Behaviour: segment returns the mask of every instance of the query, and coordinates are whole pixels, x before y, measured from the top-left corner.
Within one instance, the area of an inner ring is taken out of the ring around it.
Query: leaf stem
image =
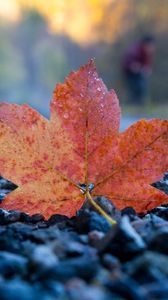
[[[101,215],[105,217],[108,222],[112,225],[115,225],[117,222],[106,213],[93,199],[89,191],[88,192],[87,190],[86,195],[89,201]]]

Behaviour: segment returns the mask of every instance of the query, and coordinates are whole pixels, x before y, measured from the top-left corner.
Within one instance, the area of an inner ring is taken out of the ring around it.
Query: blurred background
[[[72,69],[76,70],[80,65],[86,63],[89,58],[95,58],[99,74],[109,88],[114,88],[120,99],[123,115],[122,128],[126,127],[135,120],[143,116],[148,117],[156,116],[166,118],[168,114],[168,86],[167,82],[168,68],[168,0],[84,0],[0,0],[0,101],[6,101],[18,103],[28,103],[46,116],[49,117],[49,102],[56,83],[63,82],[64,78]],[[128,89],[123,74],[123,59],[129,49],[143,37],[149,34],[153,36],[155,41],[155,51],[148,81],[148,90],[141,104],[136,101],[129,101]]]

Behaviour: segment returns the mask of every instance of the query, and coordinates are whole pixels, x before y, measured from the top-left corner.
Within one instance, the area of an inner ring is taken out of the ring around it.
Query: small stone
[[[11,277],[10,278],[16,274],[17,274],[20,276],[26,273],[27,265],[27,260],[26,258],[16,254],[4,251],[0,251],[0,274],[7,278]]]
[[[166,281],[162,281],[162,283],[156,283],[156,282],[149,284],[143,285],[143,290],[145,294],[146,299],[163,300],[167,300],[168,292],[167,279]]]
[[[155,253],[150,251],[146,251],[146,252],[142,254],[137,257],[132,261],[126,263],[124,267],[125,272],[130,276],[140,283],[142,284],[146,283],[157,282],[159,281],[162,282],[167,278],[168,274],[168,261],[167,256],[163,255],[164,254]]]
[[[43,221],[44,221],[44,216],[40,214],[35,214],[31,216],[29,220],[29,221],[33,223],[37,223]]]
[[[105,235],[106,236],[99,241],[98,241],[97,245],[96,245],[99,252],[99,253],[103,253],[107,252],[112,254],[120,258],[120,259],[125,261],[129,259],[136,254],[141,252],[144,251],[145,247],[145,243],[141,237],[134,229],[131,225],[131,224],[128,217],[124,216],[119,224],[111,228],[111,230]]]
[[[162,191],[167,194],[168,194],[168,189],[167,178],[166,180],[167,176],[168,175],[164,176],[164,179],[158,182],[152,184],[152,186],[153,186],[158,189]]]
[[[155,232],[151,238],[148,244],[148,249],[151,249],[149,250],[160,252],[168,255],[168,227],[165,227]]]
[[[6,223],[11,223],[18,222],[20,219],[20,215],[22,214],[18,211],[13,211],[15,210],[11,211],[13,210],[9,211],[9,212],[5,219]]]
[[[102,258],[103,265],[108,269],[110,270],[119,269],[121,266],[120,262],[117,257],[114,256],[110,254],[104,254]]]
[[[87,234],[83,234],[79,236],[80,242],[83,244],[88,244],[89,242],[89,238]]]
[[[43,289],[45,289],[46,297],[46,299],[44,296],[44,300],[62,300],[67,299],[67,296],[65,290],[64,285],[58,281],[57,281],[53,279],[49,278],[44,281],[43,282]],[[43,300],[43,296],[42,299]],[[41,298],[39,299],[41,300]]]
[[[132,207],[127,207],[121,210],[121,214],[122,216],[127,215],[130,219],[132,221],[137,219],[137,215],[135,211]]]
[[[77,216],[76,219],[76,228],[78,232],[83,234],[84,233],[89,232],[95,230],[103,232],[108,232],[111,227],[111,226],[107,220],[105,218],[94,211],[90,211],[86,209],[79,211]]]
[[[131,226],[132,224],[132,226],[139,235],[144,238],[146,237],[147,234],[148,236],[150,232],[151,234],[151,222],[150,224],[149,220],[143,219],[140,219],[132,221]]]
[[[31,219],[31,217],[27,214],[23,212],[21,212],[20,217],[20,221],[22,222],[29,223]]]
[[[0,203],[1,203],[3,199],[4,199],[7,194],[11,192],[11,190],[4,189],[0,189]]]
[[[4,225],[5,223],[6,216],[8,213],[8,212],[2,209],[0,209],[0,225]]]
[[[12,210],[8,211],[1,209],[0,210],[0,225],[3,225],[16,222],[20,220],[20,215],[22,214],[18,211],[16,211]]]
[[[95,244],[96,246],[97,241],[103,238],[105,234],[103,232],[95,230],[94,230],[90,232],[89,231],[88,238],[89,236],[89,241],[90,245],[94,246]]]
[[[16,279],[14,280],[8,281],[4,281],[0,282],[0,299],[3,300],[36,300],[40,297],[41,300],[43,300],[43,299],[37,291],[29,284],[24,281]]]
[[[88,254],[77,257],[64,260],[59,262],[59,264],[55,267],[53,271],[53,275],[55,279],[60,281],[64,281],[64,282],[71,278],[76,277],[78,277],[86,280],[90,280],[95,277],[98,270],[98,259],[97,255],[95,253],[88,255]]]
[[[64,222],[69,220],[69,218],[65,216],[57,214],[52,215],[49,219],[48,222],[49,225],[54,225],[58,223]]]
[[[40,229],[37,227],[39,226],[33,225],[36,226],[35,230],[31,231],[30,237],[31,241],[32,241],[38,244],[45,244],[59,237],[59,233],[58,228],[52,227],[51,227]]]
[[[32,253],[29,254],[29,266],[32,274],[32,278],[34,279],[41,278],[45,278],[47,274],[51,272],[57,267],[58,263],[58,259],[52,250],[52,249],[44,245],[40,246],[37,246]]]
[[[37,225],[39,229],[42,229],[50,227],[49,226],[47,222],[43,221],[42,222],[38,222],[38,224]]]
[[[17,188],[17,187],[18,186],[13,183],[7,180],[3,179],[1,179],[0,182],[0,188],[1,190],[4,189],[11,191]]]
[[[115,298],[108,290],[106,290],[98,286],[90,285],[86,284],[83,280],[75,278],[76,279],[71,279],[68,281],[67,282],[65,286],[67,293],[70,298],[68,299],[77,300],[101,300],[109,300],[113,299],[118,300],[124,300],[120,298],[118,298],[115,294]]]
[[[68,241],[66,246],[65,249],[66,253],[68,257],[72,257],[82,255],[86,252],[87,252],[88,247],[83,245],[83,244],[80,243],[75,241]]]
[[[109,281],[106,285],[112,293],[114,293],[119,297],[124,300],[126,299],[131,300],[147,300],[147,299],[143,297],[145,296],[143,290],[135,281],[129,278],[124,278],[119,280],[113,281]],[[114,299],[116,299],[115,297]]]
[[[159,206],[161,207],[154,208],[151,212],[156,215],[168,221],[168,207]]]
[[[115,208],[115,207],[111,201],[105,197],[101,196],[98,196],[94,198],[94,201],[109,215],[117,221],[120,220],[121,216],[121,212]],[[97,211],[90,202],[87,201],[84,205],[83,208],[88,209],[91,211],[95,211],[97,214]]]

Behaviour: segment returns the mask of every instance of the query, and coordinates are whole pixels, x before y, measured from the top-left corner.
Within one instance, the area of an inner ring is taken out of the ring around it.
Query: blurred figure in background
[[[124,77],[129,97],[129,102],[139,104],[139,105],[144,104],[148,91],[149,77],[152,71],[153,57],[155,50],[155,40],[153,36],[144,36],[138,43],[131,45],[124,55],[123,63],[123,67]]]

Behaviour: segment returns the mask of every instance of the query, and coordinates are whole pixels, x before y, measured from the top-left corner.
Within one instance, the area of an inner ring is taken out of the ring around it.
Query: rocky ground
[[[144,215],[137,215],[132,208],[126,208],[120,212],[113,207],[105,198],[97,199],[110,215],[118,221],[118,225],[111,227],[106,220],[92,209],[86,205],[72,220],[60,215],[52,215],[46,222],[40,214],[30,216],[22,212],[0,210],[0,300],[7,300],[88,300],[140,300],[151,299],[168,300],[168,206],[161,206],[156,208]],[[15,188],[12,184],[0,178],[0,198],[2,199],[6,193]],[[168,174],[162,181],[154,185],[168,193]]]

